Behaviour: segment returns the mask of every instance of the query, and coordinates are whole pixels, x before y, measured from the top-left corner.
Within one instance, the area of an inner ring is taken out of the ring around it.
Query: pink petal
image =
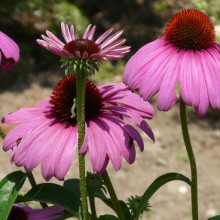
[[[100,116],[101,120],[105,122],[105,124],[109,127],[108,131],[115,143],[115,144],[122,155],[129,164],[133,163],[135,159],[135,148],[133,144],[131,146],[131,139],[127,132],[123,130],[121,126],[110,119],[106,119],[105,114]]]
[[[92,40],[93,37],[96,29],[96,26],[93,26],[91,29],[89,35],[88,33],[88,38],[86,39],[91,40]]]
[[[160,86],[158,98],[158,109],[165,111],[167,111],[175,105],[177,99],[176,96],[175,87],[178,80],[180,70],[179,69],[180,65],[179,64],[181,61],[180,57],[178,55],[177,51],[174,51],[173,55],[170,59],[166,66],[164,68],[162,73],[164,76]]]
[[[125,69],[123,75],[123,82],[128,85],[132,90],[141,88],[140,87],[140,85],[142,81],[146,76],[148,80],[150,78],[153,73],[155,76],[155,71],[159,68],[161,67],[161,62],[168,56],[166,51],[171,47],[167,46],[166,45],[165,47],[166,43],[163,37],[159,39],[154,41],[148,44],[147,44],[140,49],[130,58],[125,67]],[[162,57],[158,62],[154,62],[154,59],[158,59],[162,54]],[[161,71],[157,71],[158,74]],[[147,72],[149,74],[144,74]],[[159,77],[157,76],[156,80]]]
[[[115,123],[119,124],[124,131],[126,131],[129,136],[136,141],[141,151],[143,151],[144,147],[143,139],[142,138],[138,131],[133,127],[129,124],[127,124],[122,120],[112,115],[105,113],[101,114],[107,119],[113,121]]]
[[[62,34],[66,42],[67,43],[72,41],[73,40],[71,35],[70,32],[68,25],[63,22],[61,24],[61,28]]]
[[[196,65],[201,69],[197,70],[200,72],[199,81],[199,102],[198,106],[195,106],[196,110],[197,110],[198,114],[203,115],[207,112],[209,105],[209,101],[208,97],[207,86],[205,78],[205,76],[203,76],[207,73],[204,73],[203,67],[200,65]],[[200,63],[201,65],[202,61],[201,54],[199,53],[197,53],[197,57],[198,63]],[[203,71],[200,71],[201,70]]]
[[[35,127],[36,128],[27,134],[21,141],[12,159],[14,163],[18,166],[26,166],[28,162],[29,156],[30,156],[29,153],[31,154],[31,150],[35,148],[35,145],[38,145],[38,140],[41,136],[45,136],[44,135],[45,130],[51,122],[50,120],[43,121],[40,125]],[[41,152],[40,151],[36,152],[38,153],[37,158]]]
[[[113,28],[112,28],[108,30],[101,35],[95,42],[97,44],[99,44],[109,36],[113,30]]]
[[[24,123],[24,122],[33,120],[34,117],[34,119],[38,118],[40,119],[45,116],[45,113],[43,113],[46,109],[46,107],[36,107],[31,108],[22,108],[17,111],[4,116],[2,120],[3,123],[11,124],[15,124]],[[37,123],[37,120],[36,121]]]
[[[128,88],[127,87],[125,84],[121,83],[107,83],[109,84],[105,84],[98,87],[99,91],[103,98],[103,99],[107,99],[110,96],[112,96],[116,94],[120,91]]]
[[[84,32],[82,39],[88,39],[89,32],[92,25],[90,24],[89,24]]]
[[[123,31],[122,29],[121,31],[119,31],[115,33],[112,35],[102,43],[100,45],[101,49],[103,49],[114,42],[116,40],[122,35]]]
[[[42,160],[41,168],[43,176],[47,181],[51,179],[55,174],[56,165],[57,161],[57,157],[59,157],[62,151],[63,147],[66,143],[68,139],[69,135],[69,128],[65,128],[64,126],[57,124],[58,128],[57,129],[58,132],[57,133],[53,135],[53,138],[50,143],[50,147],[48,147],[45,149],[44,156]],[[62,173],[58,173],[60,174],[59,177],[63,177],[58,180],[63,180],[64,177]]]
[[[107,109],[121,116],[125,116],[126,118],[130,119],[130,121],[136,125],[141,129],[154,141],[155,141],[154,135],[151,129],[147,123],[144,120],[140,115],[133,110],[129,109],[125,107],[111,106],[112,107],[107,107]]]
[[[57,161],[55,169],[55,177],[58,179],[64,179],[64,178],[66,175],[77,152],[78,142],[78,136],[77,129],[76,127],[72,127],[70,128],[69,129],[69,136],[66,141],[66,145],[65,143],[62,147],[63,147],[61,154],[57,154],[56,162]]]
[[[114,140],[110,134],[109,131],[109,127],[107,121],[104,120],[103,121],[101,117],[100,118],[96,120],[98,121],[101,126],[102,124],[103,130],[104,131],[106,131],[105,137],[107,145],[106,145],[108,157],[109,157],[112,163],[115,170],[119,170],[121,166],[122,160],[120,152]]]
[[[46,31],[46,33],[48,36],[50,40],[53,40],[51,41],[55,43],[53,44],[60,46],[58,47],[63,47],[64,45],[64,43],[51,32],[50,31]],[[43,37],[45,35],[42,35],[42,39]]]
[[[35,127],[36,129],[36,122],[37,122],[41,123],[41,121],[37,120],[38,121],[33,120],[30,122],[19,125],[10,131],[6,136],[3,141],[3,150],[6,151],[15,147],[16,146],[17,146],[19,140],[20,140],[24,137],[28,135]],[[42,121],[43,122],[44,120]]]
[[[75,34],[74,27],[72,24],[70,27],[70,32],[71,38],[74,42],[75,38]]]
[[[27,158],[25,163],[25,167],[30,171],[32,172],[32,170],[38,166],[42,161],[46,148],[53,148],[53,146],[51,146],[51,140],[53,140],[53,135],[56,134],[57,129],[58,131],[58,126],[51,126],[51,123],[44,125],[44,132],[39,134],[35,140],[30,144],[31,146],[27,149],[26,150]]]
[[[210,103],[213,108],[220,108],[220,64],[219,53],[214,49],[209,49],[209,51],[205,51],[201,54],[201,58],[205,74],[204,75],[206,80],[206,84],[207,86],[209,99]]]
[[[18,45],[10,38],[7,35],[0,31],[0,50],[4,55],[6,59],[12,58],[14,61],[15,62],[17,63],[20,57],[20,53]]]
[[[103,168],[104,163],[105,165],[105,160],[107,153],[106,145],[107,145],[105,137],[107,135],[106,132],[99,126],[103,126],[97,121],[95,121],[91,120],[88,124],[88,142],[89,156],[92,167],[95,172],[100,172]],[[96,135],[98,134],[103,134],[101,135]]]

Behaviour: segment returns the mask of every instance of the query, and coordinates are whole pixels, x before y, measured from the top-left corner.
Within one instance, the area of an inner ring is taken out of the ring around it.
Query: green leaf
[[[132,218],[131,214],[129,210],[129,209],[124,201],[120,200],[119,201],[119,202],[123,212],[126,219],[127,220],[131,220]],[[115,211],[114,208],[113,204],[111,199],[107,198],[100,196],[102,197],[97,196],[97,198],[101,199],[105,204],[113,210]]]
[[[20,189],[21,189],[24,183],[26,178],[26,174],[21,171],[17,171],[7,175],[0,183],[0,219],[7,219],[11,209],[15,201]]]
[[[112,215],[103,215],[99,217],[98,220],[118,220],[118,218]]]
[[[209,220],[220,220],[220,215],[216,216],[215,216],[208,219]]]
[[[79,209],[80,203],[80,198],[74,193],[72,191],[65,188],[59,185],[52,183],[45,183],[37,185],[30,190],[25,196],[26,197],[32,200],[42,202],[51,203],[59,205],[74,215],[77,215]]]
[[[15,201],[15,203],[27,203],[31,201],[31,199],[29,199],[22,195],[18,195]]]
[[[63,187],[73,192],[76,196],[80,198],[80,192],[79,179],[69,179],[65,181],[64,182]]]
[[[181,174],[177,173],[167,173],[157,178],[147,189],[144,193],[141,200],[134,219],[138,220],[144,207],[145,207],[145,203],[148,202],[152,195],[162,186],[167,183],[171,181],[177,180],[182,181],[190,185],[191,187],[191,181],[185,176]]]

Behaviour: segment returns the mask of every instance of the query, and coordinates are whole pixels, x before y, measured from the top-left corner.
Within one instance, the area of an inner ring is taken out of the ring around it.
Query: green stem
[[[84,74],[82,70],[81,72],[77,73],[76,92],[76,102],[77,118],[78,138],[78,150],[79,166],[80,186],[81,199],[82,203],[83,218],[84,220],[88,220],[89,218],[88,214],[87,193],[86,179],[85,168],[85,158],[80,153],[80,149],[83,143],[85,134],[85,99],[86,79],[86,74]]]
[[[96,220],[97,218],[96,210],[95,203],[95,197],[90,195],[89,198],[90,205],[91,211],[91,220]]]
[[[119,219],[120,220],[125,220],[124,214],[121,208],[119,201],[115,192],[112,184],[108,174],[106,170],[103,174],[103,178],[106,186],[107,188],[112,201],[114,209]]]
[[[37,185],[34,177],[31,171],[30,173],[26,168],[25,166],[25,170],[29,181],[32,187],[33,187]],[[41,206],[44,208],[48,207],[46,203],[40,202]]]
[[[191,196],[192,214],[193,220],[198,220],[198,198],[197,179],[197,173],[196,162],[190,139],[188,128],[187,119],[186,105],[180,97],[180,115],[182,131],[184,141],[190,164],[191,172]]]

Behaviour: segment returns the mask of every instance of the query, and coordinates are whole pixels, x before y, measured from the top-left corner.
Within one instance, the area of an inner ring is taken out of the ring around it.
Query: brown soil
[[[125,199],[132,195],[138,195],[142,194],[155,178],[165,173],[172,172],[178,172],[188,176],[190,175],[189,165],[181,134],[178,111],[178,104],[168,112],[157,112],[156,116],[149,123],[154,132],[157,141],[153,143],[144,135],[146,144],[144,152],[140,152],[137,148],[137,157],[134,165],[128,165],[124,163],[120,171],[115,172],[110,165],[108,169],[119,198]],[[194,113],[190,113],[189,123],[189,127],[198,167],[199,195],[199,205],[200,219],[204,220],[211,216],[220,214],[220,207],[219,203],[220,193],[220,182],[219,178],[220,156],[219,144],[220,136],[220,121],[218,117],[211,116],[203,118],[197,117]],[[183,220],[191,220],[190,190],[188,186],[181,182],[176,181],[165,185],[154,195],[150,201],[153,210],[148,214],[144,215],[143,219],[154,220],[176,220],[177,218]],[[33,106],[39,100],[49,96],[53,87],[59,79],[57,72],[44,72],[36,76],[36,80],[26,88],[25,85],[20,85],[18,90],[18,86],[0,93],[0,117],[21,107]],[[18,168],[10,163],[9,153],[0,151],[0,162],[1,166],[0,179],[1,179],[10,172],[17,170]],[[67,178],[75,178],[78,176],[77,167],[77,162],[74,163],[71,170],[68,174]],[[98,210],[98,214],[104,214],[108,209],[104,208],[105,206],[99,203]],[[34,171],[38,182],[43,182],[39,168]],[[11,126],[0,124],[0,125],[7,133],[11,128]],[[23,190],[23,192],[31,188],[27,182]],[[58,182],[54,179],[53,182]]]

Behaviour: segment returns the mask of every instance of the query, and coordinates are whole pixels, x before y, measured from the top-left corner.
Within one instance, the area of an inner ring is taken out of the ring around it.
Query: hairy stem
[[[194,220],[198,220],[198,198],[197,179],[197,171],[196,162],[189,134],[187,121],[187,117],[186,106],[182,99],[180,97],[180,115],[182,131],[184,141],[190,164],[191,172],[191,196],[192,214],[192,219]]]
[[[80,149],[83,143],[85,134],[85,99],[86,79],[86,75],[81,72],[77,73],[76,90],[76,102],[77,118],[78,138],[78,150],[79,166],[80,186],[81,199],[82,203],[83,217],[84,220],[88,220],[89,218],[88,214],[87,193],[86,179],[85,168],[85,158],[80,153]]]

